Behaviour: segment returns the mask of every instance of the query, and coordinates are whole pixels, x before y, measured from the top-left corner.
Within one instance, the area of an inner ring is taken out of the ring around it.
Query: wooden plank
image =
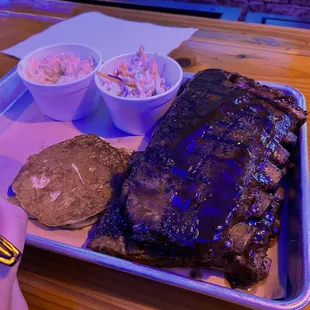
[[[309,47],[309,38],[308,31],[303,29],[294,30],[296,29],[268,26],[263,25],[259,27],[255,25],[227,21],[185,16],[180,15],[177,19],[173,14],[150,12],[139,11],[138,15],[136,10],[121,9],[109,7],[101,7],[90,5],[86,5],[76,4],[69,2],[49,1],[43,5],[41,1],[35,0],[32,2],[29,0],[22,1],[10,1],[1,7],[1,11],[32,14],[41,16],[42,15],[65,18],[74,16],[84,12],[96,10],[112,16],[132,20],[155,23],[164,25],[194,27],[202,29],[193,36],[209,40],[228,41],[242,44],[268,47],[286,52],[292,51],[299,54],[309,56],[310,52]],[[38,25],[38,32],[40,28],[40,25]],[[16,39],[20,36],[17,34]]]

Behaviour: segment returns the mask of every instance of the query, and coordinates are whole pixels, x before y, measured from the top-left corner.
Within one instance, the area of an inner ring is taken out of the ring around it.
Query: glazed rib
[[[111,217],[106,213],[103,217],[95,239],[88,246],[94,250],[157,266],[207,266],[222,269],[233,286],[248,287],[266,277],[271,263],[266,254],[269,245],[277,230],[281,197],[277,194],[283,174],[282,170],[289,160],[289,147],[296,143],[298,129],[306,121],[307,115],[296,103],[294,98],[278,90],[263,86],[243,76],[215,69],[209,69],[196,74],[183,90],[156,129],[145,152],[135,158],[129,178],[124,182],[120,204],[109,207],[116,220],[111,224]]]

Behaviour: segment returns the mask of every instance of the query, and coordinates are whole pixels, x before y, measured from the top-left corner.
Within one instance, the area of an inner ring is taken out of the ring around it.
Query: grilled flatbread
[[[100,213],[105,210],[112,201],[114,197],[119,196],[124,179],[128,176],[128,168],[129,154],[122,150],[118,150],[97,136],[91,135],[81,135],[47,148],[36,155],[30,156],[27,162],[22,168],[13,182],[12,187],[16,195],[14,199],[15,204],[20,204],[31,217],[36,219],[47,226],[56,227],[79,228],[93,223],[98,220]]]

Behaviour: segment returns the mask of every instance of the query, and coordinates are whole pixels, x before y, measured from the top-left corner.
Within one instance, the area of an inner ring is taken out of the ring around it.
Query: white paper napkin
[[[96,12],[88,12],[64,21],[52,26],[45,30],[1,52],[19,58],[23,57],[30,52],[46,45],[65,43],[76,43],[88,45],[100,51],[104,60],[126,53],[137,51],[140,44],[144,46],[146,51],[166,55],[179,46],[184,41],[188,39],[198,29],[190,28],[167,27],[146,23],[128,21],[115,18]]]

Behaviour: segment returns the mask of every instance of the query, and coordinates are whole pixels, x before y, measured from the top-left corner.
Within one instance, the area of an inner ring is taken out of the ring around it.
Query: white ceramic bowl
[[[183,72],[181,66],[174,60],[167,56],[154,55],[149,52],[145,54],[153,56],[158,66],[158,71],[162,72],[167,84],[170,88],[164,93],[147,98],[129,98],[113,95],[104,90],[102,86],[102,81],[100,77],[96,75],[95,78],[95,82],[106,105],[110,112],[111,117],[116,127],[126,132],[136,135],[145,135],[167,111],[176,96],[182,82]],[[116,57],[105,62],[103,64],[98,70],[104,73],[112,74],[115,68],[115,65],[120,63],[122,61],[126,64],[130,64],[136,53],[131,53]]]
[[[47,46],[36,50],[30,53],[20,60],[17,69],[19,75],[37,103],[42,113],[55,120],[62,121],[73,121],[87,116],[95,110],[98,104],[100,96],[94,81],[94,75],[102,63],[101,54],[93,48],[83,45],[71,43],[66,44],[60,44]],[[85,59],[92,57],[96,66],[93,71],[87,75],[71,82],[62,84],[42,84],[31,81],[26,77],[24,72],[29,58],[44,57],[51,55],[56,55],[61,53],[70,54],[78,54],[80,58]]]

